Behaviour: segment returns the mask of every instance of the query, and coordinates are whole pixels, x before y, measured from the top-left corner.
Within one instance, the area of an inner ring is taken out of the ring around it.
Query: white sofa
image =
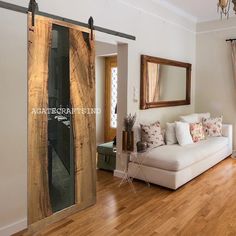
[[[142,166],[141,165],[142,171],[136,171],[139,166],[136,158],[132,158],[128,165],[128,170],[129,176],[137,179],[144,180],[144,174],[149,182],[175,190],[218,163],[232,154],[232,125],[223,125],[223,137],[210,137],[205,140],[192,144],[184,146],[177,145],[166,145],[155,148],[139,156],[139,158],[144,158]],[[136,129],[136,132],[141,132]]]

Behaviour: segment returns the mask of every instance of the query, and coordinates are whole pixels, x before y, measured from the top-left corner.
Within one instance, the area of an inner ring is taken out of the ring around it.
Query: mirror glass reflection
[[[147,102],[151,103],[154,102],[167,101],[171,101],[186,100],[186,80],[187,82],[186,73],[186,68],[169,65],[153,63],[154,62],[148,62],[147,65]]]
[[[48,98],[49,108],[59,110],[56,114],[51,113],[48,117],[48,174],[50,198],[52,209],[53,212],[57,212],[74,204],[75,202],[74,165],[73,148],[73,139],[71,123],[71,114],[66,114],[61,112],[58,108],[70,108],[70,86],[69,63],[69,29],[61,26],[53,25],[52,34],[52,39],[49,60]]]

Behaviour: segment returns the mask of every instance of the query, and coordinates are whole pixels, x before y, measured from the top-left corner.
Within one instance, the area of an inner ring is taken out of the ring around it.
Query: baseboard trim
[[[114,176],[119,178],[123,178],[125,173],[123,172],[125,171],[115,170],[114,172]]]
[[[19,221],[13,223],[9,225],[5,226],[1,228],[0,229],[0,235],[3,236],[9,236],[23,230],[27,228],[27,219],[26,218]]]
[[[236,159],[236,150],[233,150],[231,157],[232,159]]]

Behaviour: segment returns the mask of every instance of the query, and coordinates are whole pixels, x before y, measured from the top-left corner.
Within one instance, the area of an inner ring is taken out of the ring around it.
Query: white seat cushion
[[[209,137],[208,139],[201,141],[197,143],[191,144],[185,146],[181,146],[177,144],[173,145],[167,145],[155,148],[141,155],[139,158],[144,158],[143,165],[171,171],[178,171],[190,166],[195,163],[200,161],[217,152],[228,145],[228,137]],[[136,163],[137,159],[131,156],[132,161]]]

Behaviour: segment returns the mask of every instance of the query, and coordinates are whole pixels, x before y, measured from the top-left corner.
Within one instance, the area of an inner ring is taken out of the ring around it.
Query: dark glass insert
[[[52,32],[52,39],[50,51],[49,64],[48,95],[48,100],[50,115],[48,115],[48,161],[49,185],[50,199],[53,212],[56,212],[75,204],[74,158],[73,153],[72,117],[69,111],[71,107],[70,100],[70,93],[69,48],[69,29],[58,25],[53,25]]]

